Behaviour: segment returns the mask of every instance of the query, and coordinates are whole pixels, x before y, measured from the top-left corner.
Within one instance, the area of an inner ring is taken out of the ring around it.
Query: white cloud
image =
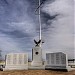
[[[47,36],[45,38],[46,42],[44,46],[47,45],[48,47],[47,48],[51,50],[51,49],[55,49],[53,51],[55,50],[60,51],[64,51],[62,52],[66,51],[64,52],[68,53],[69,57],[70,58],[74,57],[74,1],[72,0],[55,0],[55,1],[51,3],[49,2],[45,3],[42,9],[42,11],[50,15],[50,16],[57,15],[59,16],[56,16],[56,19],[50,20],[49,18],[48,22],[51,21],[52,21],[52,23],[48,30],[49,31],[47,31],[45,36]],[[52,25],[53,28],[51,28]],[[71,55],[70,53],[71,51]]]

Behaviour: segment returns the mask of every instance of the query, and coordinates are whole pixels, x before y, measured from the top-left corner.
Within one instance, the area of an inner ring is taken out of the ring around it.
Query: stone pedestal
[[[37,46],[33,48],[32,51],[32,61],[31,65],[34,66],[42,66],[43,65],[42,58],[42,51],[41,47]]]
[[[34,66],[42,66],[42,61],[32,61],[31,65]]]

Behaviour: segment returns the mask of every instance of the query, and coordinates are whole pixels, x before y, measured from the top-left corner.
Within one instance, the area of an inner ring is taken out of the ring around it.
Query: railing
[[[72,67],[70,68],[75,68],[75,59],[68,59],[68,65]]]

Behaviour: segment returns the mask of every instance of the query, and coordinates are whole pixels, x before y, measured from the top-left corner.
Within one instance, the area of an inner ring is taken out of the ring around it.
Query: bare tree
[[[2,50],[0,50],[0,63],[2,60]]]

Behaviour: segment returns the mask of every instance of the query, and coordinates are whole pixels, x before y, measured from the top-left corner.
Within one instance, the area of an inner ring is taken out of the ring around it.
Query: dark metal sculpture
[[[39,46],[41,42],[41,40],[37,41],[34,39],[34,44],[35,42],[36,46]]]

